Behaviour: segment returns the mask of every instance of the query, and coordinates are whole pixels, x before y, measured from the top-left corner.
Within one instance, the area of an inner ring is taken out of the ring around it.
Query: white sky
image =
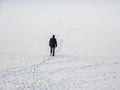
[[[120,5],[120,1],[118,0],[85,0],[73,0],[69,1],[65,0],[61,1],[51,1],[43,0],[45,1],[39,0],[38,1],[32,0],[0,0],[0,51],[4,51],[15,50],[22,53],[26,53],[31,55],[37,55],[45,53],[49,53],[48,41],[52,34],[55,34],[60,37],[64,39],[64,41],[62,45],[63,49],[60,53],[65,52],[67,53],[72,52],[72,53],[79,52],[81,56],[111,56],[116,57],[120,56]],[[78,29],[70,34],[69,36],[63,37],[61,36],[66,33],[73,29]]]

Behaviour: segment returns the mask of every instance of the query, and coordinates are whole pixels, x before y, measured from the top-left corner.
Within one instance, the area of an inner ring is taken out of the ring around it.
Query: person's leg
[[[53,47],[53,57],[55,54],[55,47]]]

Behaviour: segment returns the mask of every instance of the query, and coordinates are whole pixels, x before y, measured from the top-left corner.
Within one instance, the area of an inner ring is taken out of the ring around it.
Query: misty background
[[[69,1],[65,0],[61,1],[35,0],[18,0],[20,1],[14,0],[0,0],[0,52],[16,52],[21,53],[26,56],[30,56],[49,55],[49,48],[48,44],[50,37],[54,34],[55,34],[57,39],[58,39],[58,44],[60,39],[64,41],[60,44],[62,45],[62,50],[61,48],[60,53],[65,54],[63,53],[70,54],[68,53],[77,54],[77,53],[81,56],[96,56],[115,57],[119,57],[120,55],[120,5],[120,1],[118,0],[88,0],[78,0],[80,1],[74,0]],[[58,45],[59,48],[59,44]]]

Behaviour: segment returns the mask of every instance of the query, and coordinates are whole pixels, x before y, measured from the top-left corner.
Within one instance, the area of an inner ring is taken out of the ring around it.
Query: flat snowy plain
[[[0,0],[0,90],[120,90],[120,24],[120,0],[58,0]],[[55,33],[58,43],[57,52],[55,57],[49,57],[49,47],[48,43],[50,38]]]
[[[26,63],[27,62],[23,59],[22,63],[19,62],[21,58],[17,56],[19,58],[17,58],[16,62],[12,62],[13,65],[11,67],[8,62],[8,64],[9,68],[4,67],[0,67],[3,69],[0,72],[0,90],[119,90],[120,88],[120,58],[98,57],[86,57],[63,55],[57,55],[54,57],[50,57],[45,55],[40,57],[42,57],[43,58],[39,58],[37,62],[37,59],[36,62],[34,61],[35,64],[32,63],[26,66],[20,66],[24,63]],[[11,58],[16,58],[15,54],[9,55],[4,53],[4,58],[6,54],[7,60]],[[19,63],[16,63],[17,61],[18,60]],[[14,67],[14,63],[16,67]],[[0,57],[1,59],[1,55]]]

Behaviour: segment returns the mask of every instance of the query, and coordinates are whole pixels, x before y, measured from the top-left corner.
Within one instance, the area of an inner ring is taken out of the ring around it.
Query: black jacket
[[[49,41],[49,46],[52,47],[57,47],[57,42],[56,38],[52,37]]]

